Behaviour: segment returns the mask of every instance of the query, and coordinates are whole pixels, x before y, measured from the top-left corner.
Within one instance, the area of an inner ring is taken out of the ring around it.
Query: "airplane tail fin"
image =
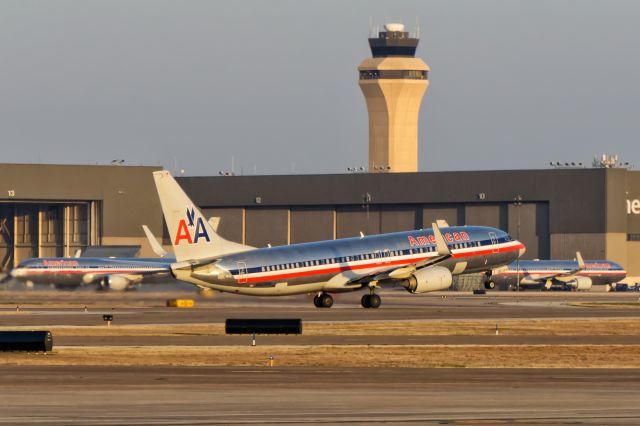
[[[241,252],[254,248],[226,240],[216,233],[209,222],[205,219],[202,213],[189,198],[168,171],[155,171],[153,175],[166,223],[168,228],[177,262],[189,261],[196,262],[200,260],[209,259],[232,253]]]

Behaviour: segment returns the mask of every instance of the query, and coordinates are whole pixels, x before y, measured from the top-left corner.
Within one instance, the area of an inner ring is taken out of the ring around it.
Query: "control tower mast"
[[[418,168],[418,117],[421,101],[429,84],[428,77],[429,66],[421,59],[414,56],[418,43],[418,38],[411,38],[402,24],[389,23],[385,25],[385,31],[379,32],[377,38],[369,38],[372,57],[364,60],[359,66],[359,85],[366,100],[369,118],[369,172],[416,172]]]

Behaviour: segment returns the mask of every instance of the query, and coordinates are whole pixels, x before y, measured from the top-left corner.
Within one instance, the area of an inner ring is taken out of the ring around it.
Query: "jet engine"
[[[566,283],[566,285],[573,289],[578,291],[583,290],[589,290],[592,286],[592,280],[588,277],[578,276],[572,280]]]
[[[122,275],[110,275],[105,277],[102,284],[103,288],[108,290],[119,291],[123,291],[127,290],[132,283],[132,281],[126,277]]]
[[[410,293],[423,293],[441,290],[444,290],[450,287],[452,283],[452,274],[448,269],[441,266],[434,266],[418,270],[411,275],[408,279],[404,280],[402,284]]]

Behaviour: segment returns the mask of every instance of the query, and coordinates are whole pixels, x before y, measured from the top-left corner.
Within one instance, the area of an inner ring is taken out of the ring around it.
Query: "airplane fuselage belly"
[[[318,292],[323,290],[326,284],[326,280],[311,282],[303,282],[299,280],[295,283],[287,281],[269,282],[263,282],[258,285],[254,284],[249,285],[245,283],[212,281],[204,280],[193,277],[189,271],[184,271],[174,270],[174,277],[179,280],[192,283],[201,287],[209,288],[218,291],[244,295],[261,296],[273,296],[294,295]]]

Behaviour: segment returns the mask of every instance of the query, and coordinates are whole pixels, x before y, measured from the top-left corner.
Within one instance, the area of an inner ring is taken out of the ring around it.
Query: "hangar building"
[[[185,177],[178,180],[207,216],[221,216],[220,233],[226,238],[256,246],[276,245],[354,236],[428,227],[435,219],[446,219],[450,225],[487,225],[503,229],[520,238],[527,246],[526,258],[555,259],[574,258],[577,249],[588,259],[608,259],[621,262],[634,276],[640,274],[640,172],[611,168],[583,168],[510,171],[434,172],[378,174],[370,173],[339,175]],[[520,207],[513,201],[519,194],[522,200]]]
[[[146,224],[157,230],[162,230],[162,218],[151,172],[160,167],[147,167],[76,165],[0,164],[0,272],[6,272],[23,259],[37,257],[73,256],[77,250],[96,245],[143,245],[145,255],[150,252],[140,225]]]
[[[573,258],[578,249],[588,260],[605,258],[619,262],[633,275],[640,275],[640,172],[619,168],[582,168],[509,171],[485,171],[303,175],[182,177],[177,180],[207,216],[221,216],[219,231],[225,238],[255,246],[276,245],[345,237],[427,227],[436,219],[445,219],[452,225],[488,225],[507,230],[527,244],[526,258]],[[169,244],[151,174],[157,167],[35,165],[3,164],[0,168],[0,254],[3,272],[22,259],[34,256],[73,255],[76,249],[94,245],[129,244],[142,245],[141,256],[152,255],[140,225],[146,224]],[[513,200],[519,194],[522,200],[520,207]]]

